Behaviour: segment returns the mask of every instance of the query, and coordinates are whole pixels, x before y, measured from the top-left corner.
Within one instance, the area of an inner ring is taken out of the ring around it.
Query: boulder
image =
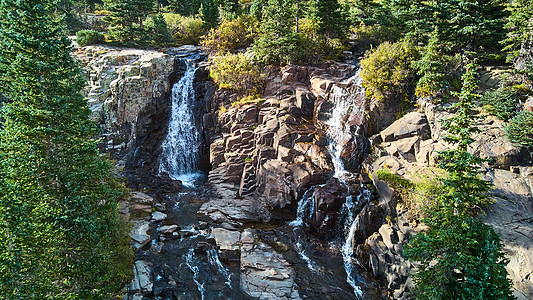
[[[214,238],[219,249],[219,256],[224,260],[228,261],[235,262],[240,260],[240,248],[241,234],[239,231],[229,230],[222,228],[214,228],[211,233],[211,236]]]
[[[134,268],[134,278],[130,284],[129,293],[139,293],[143,295],[148,295],[152,292],[153,288],[153,283],[151,279],[152,277],[152,270],[151,263],[141,260],[137,260],[139,261],[135,261]]]
[[[130,237],[132,238],[132,243],[133,247],[137,249],[142,247],[147,244],[150,240],[150,236],[148,232],[150,228],[150,223],[145,221],[136,221],[134,224],[133,228],[130,233]]]
[[[250,230],[246,230],[243,234],[241,240],[242,245],[240,261],[240,267],[241,271],[240,278],[240,287],[242,291],[254,298],[263,299],[300,299],[298,292],[298,287],[294,281],[295,273],[290,264],[284,259],[282,255],[276,252],[273,248],[262,242],[256,243],[256,239],[254,235]]]
[[[418,136],[422,140],[426,139],[430,137],[430,130],[428,122],[425,114],[415,111],[407,114],[393,123],[388,127],[380,133],[383,142],[390,142],[395,141],[406,138]]]

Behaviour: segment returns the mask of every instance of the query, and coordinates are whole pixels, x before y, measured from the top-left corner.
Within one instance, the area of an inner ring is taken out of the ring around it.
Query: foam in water
[[[186,71],[181,79],[173,85],[171,97],[171,114],[169,122],[168,133],[162,145],[162,152],[159,169],[159,173],[166,172],[173,180],[181,180],[184,186],[189,187],[195,186],[195,183],[204,175],[198,169],[200,142],[200,135],[195,125],[192,109],[193,102],[196,98],[193,84],[194,80],[194,75],[198,67],[195,63],[195,59],[185,59],[187,67]]]
[[[200,282],[200,270],[198,266],[199,265],[195,265],[194,260],[194,249],[190,249],[187,254],[186,257],[186,264],[188,267],[193,273],[193,280],[194,282],[197,286],[199,293],[200,291],[201,299],[204,300],[205,298],[205,293],[206,289],[205,286],[205,282]]]
[[[335,172],[334,177],[338,179],[344,184],[353,176],[350,172],[346,171],[341,157],[344,143],[352,139],[357,133],[352,131],[348,122],[351,116],[361,115],[364,111],[364,105],[356,105],[359,98],[364,96],[365,91],[363,87],[359,69],[356,74],[339,85],[335,85],[332,91],[332,101],[334,105],[329,120],[325,122],[328,127],[326,133],[330,141],[327,147],[329,153],[331,154]],[[344,217],[344,224],[342,224],[344,238],[344,242],[341,248],[345,270],[347,275],[347,281],[354,290],[356,297],[363,297],[363,292],[356,279],[357,272],[355,265],[356,261],[353,257],[354,252],[353,243],[354,235],[357,229],[358,217],[354,215],[355,203],[352,196],[348,196],[343,205],[341,213]],[[357,198],[357,201],[361,201],[361,197],[368,194],[365,189]]]
[[[231,283],[231,279],[232,273],[225,267],[224,267],[219,258],[217,250],[212,248],[207,251],[208,262],[209,261],[211,265],[217,267],[218,272],[223,275],[226,279],[225,283],[231,288],[232,288]]]
[[[360,76],[360,68],[357,73],[352,77],[347,79],[339,85],[335,85],[332,90],[332,94],[331,99],[334,105],[329,120],[325,122],[328,127],[326,133],[330,141],[327,147],[329,153],[331,154],[335,173],[333,176],[344,182],[351,176],[351,173],[345,170],[343,162],[341,158],[342,148],[345,141],[349,141],[354,135],[351,131],[348,122],[350,115],[361,115],[364,111],[364,105],[356,105],[356,101],[364,95],[365,91],[362,85],[362,80]]]

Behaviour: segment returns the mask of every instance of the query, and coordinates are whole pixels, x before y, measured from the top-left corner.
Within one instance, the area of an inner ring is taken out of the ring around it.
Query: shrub
[[[210,30],[208,34],[203,38],[202,45],[214,52],[236,50],[241,48],[245,48],[251,45],[258,36],[259,32],[259,24],[256,19],[247,15],[242,15],[237,18],[238,19],[230,20],[225,19],[217,28]]]
[[[337,60],[341,57],[342,53],[345,48],[340,39],[336,38],[331,38],[325,35],[318,33],[319,27],[318,22],[308,18],[303,18],[298,21],[299,27],[299,34],[302,39],[303,48],[305,49],[305,53],[301,60],[310,63],[314,63],[326,60]]]
[[[351,35],[351,42],[354,43],[354,48],[359,49],[363,49],[367,50],[382,43],[386,41],[397,40],[400,35],[399,31],[389,27],[382,26],[378,24],[370,25],[366,25],[363,21],[357,26],[350,28]]]
[[[494,115],[500,119],[506,121],[513,117],[518,113],[517,109],[520,105],[519,94],[517,90],[511,87],[504,86],[493,91],[489,91],[484,94],[481,98],[481,102],[485,105],[484,107],[490,114]]]
[[[408,40],[398,42],[394,43],[385,42],[373,51],[367,53],[361,63],[362,70],[361,75],[366,92],[368,98],[372,97],[381,101],[387,96],[398,94],[404,100],[408,99],[406,91],[410,88],[415,77],[415,72],[412,66],[412,62],[418,58],[418,52],[415,46]]]
[[[104,36],[96,31],[92,30],[81,30],[76,33],[76,38],[78,45],[83,47],[84,46],[97,44],[102,43],[105,41]]]
[[[533,149],[533,113],[528,111],[523,111],[510,119],[506,127],[506,131],[510,141],[515,144],[524,147],[528,149]]]
[[[240,53],[236,54],[227,54],[214,57],[211,58],[211,62],[210,75],[220,88],[225,88],[230,89],[242,95],[251,95],[258,94],[262,89],[264,79],[258,67],[244,54]]]
[[[437,202],[437,197],[443,190],[443,186],[439,179],[445,174],[443,170],[435,168],[424,168],[411,175],[412,180],[408,180],[390,172],[388,169],[383,169],[377,170],[377,175],[378,179],[384,181],[397,191],[403,203],[409,210],[411,217],[419,218],[420,217],[426,216],[429,211],[434,208]]]
[[[198,45],[201,37],[205,32],[203,21],[199,18],[184,16],[178,14],[170,13],[165,13],[163,15],[169,30],[173,38],[177,43],[182,44],[193,44]]]

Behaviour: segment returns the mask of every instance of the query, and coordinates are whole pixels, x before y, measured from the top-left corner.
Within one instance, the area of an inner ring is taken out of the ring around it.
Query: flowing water
[[[198,57],[184,58],[186,65],[186,71],[180,80],[173,85],[171,96],[171,113],[169,122],[167,135],[162,145],[162,152],[160,161],[159,172],[166,172],[172,179],[182,181],[183,185],[187,187],[193,187],[196,183],[204,174],[198,171],[200,140],[200,135],[195,124],[195,117],[193,113],[192,107],[196,98],[193,82],[195,73],[198,69]]]
[[[343,148],[345,144],[359,137],[360,128],[351,124],[364,115],[364,105],[361,101],[365,95],[359,70],[355,75],[334,86],[329,98],[333,105],[329,119],[324,122],[327,126],[326,132],[328,139],[327,149],[333,159],[334,175],[350,192],[350,185],[355,179],[353,174],[345,169],[342,157]],[[348,195],[341,209],[338,227],[340,228],[339,237],[341,241],[340,250],[342,254],[347,283],[351,286],[355,295],[359,298],[363,298],[363,291],[360,285],[361,279],[357,267],[357,262],[354,256],[354,237],[358,223],[357,206],[368,202],[371,193],[363,187],[357,196]],[[312,217],[316,208],[314,202],[316,185],[305,192],[298,204],[297,218],[289,224],[297,228],[305,226],[305,220]],[[316,265],[302,249],[301,244],[297,244],[297,249],[302,259],[306,261],[310,270],[316,270]],[[357,149],[361,152],[365,149]]]
[[[217,248],[210,236],[212,227],[198,219],[197,210],[208,199],[204,189],[198,188],[181,193],[168,195],[165,201],[167,218],[163,221],[150,223],[151,243],[135,252],[135,259],[149,262],[153,271],[153,299],[251,299],[241,291],[239,265],[219,258]],[[315,213],[315,189],[325,185],[316,185],[305,192],[298,204],[297,218],[289,224],[267,226],[255,225],[254,230],[259,234],[260,239],[274,248],[280,245],[288,245],[280,252],[295,271],[294,282],[298,284],[300,297],[304,299],[322,299],[327,296],[332,299],[355,299],[362,296],[361,282],[354,258],[353,237],[357,227],[356,205],[368,200],[365,192],[347,198],[341,209],[339,240],[333,248],[308,235],[304,230]],[[193,109],[195,97],[193,85],[195,72],[198,68],[198,58],[185,56],[186,70],[183,76],[172,88],[172,105],[167,137],[163,143],[159,171],[168,173],[171,178],[182,181],[184,186],[197,187],[198,180],[203,175],[198,169],[200,135],[197,129]],[[351,173],[345,170],[341,157],[344,142],[352,138],[355,133],[352,126],[347,125],[352,115],[360,109],[353,98],[361,93],[359,77],[354,76],[333,89],[332,96],[334,106],[327,124],[328,147],[334,163],[335,177],[348,186],[347,182],[353,180]],[[178,225],[178,235],[161,234],[163,225]]]

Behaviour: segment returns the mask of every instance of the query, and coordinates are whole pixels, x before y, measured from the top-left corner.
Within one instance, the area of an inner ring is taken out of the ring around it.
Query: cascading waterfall
[[[356,105],[357,100],[364,95],[365,91],[362,85],[362,80],[359,69],[357,73],[332,89],[331,99],[334,105],[332,110],[330,119],[324,123],[329,126],[326,132],[329,139],[328,151],[332,157],[335,172],[334,177],[338,178],[349,190],[350,186],[346,182],[354,175],[345,170],[343,162],[341,158],[342,148],[345,142],[351,140],[356,133],[352,132],[349,123],[349,117],[364,113],[364,105]],[[347,276],[347,281],[352,287],[356,296],[362,297],[363,293],[361,287],[357,285],[358,281],[356,278],[355,261],[353,257],[354,251],[353,238],[357,229],[358,219],[354,212],[356,204],[361,203],[363,197],[369,197],[369,191],[363,190],[354,200],[353,196],[348,196],[342,207],[341,215],[345,217],[340,219],[345,221],[342,225],[344,238],[344,242],[341,249],[343,257],[344,265]]]
[[[328,127],[326,131],[328,138],[328,142],[327,149],[332,158],[334,170],[334,177],[336,178],[350,190],[348,182],[354,179],[353,174],[345,169],[343,161],[341,157],[345,143],[355,138],[358,134],[358,129],[354,133],[350,125],[351,117],[363,116],[365,107],[357,102],[361,97],[365,97],[365,91],[362,85],[362,80],[360,76],[360,69],[356,74],[339,84],[334,86],[332,90],[329,98],[333,105],[329,118],[325,123]],[[357,229],[358,221],[358,215],[355,215],[356,205],[362,203],[367,202],[371,193],[363,187],[358,197],[348,196],[342,207],[340,214],[341,215],[339,227],[342,229],[342,233],[344,240],[341,247],[341,252],[343,256],[344,267],[347,275],[347,281],[353,289],[356,296],[363,297],[363,292],[361,288],[358,284],[358,278],[355,259],[353,258],[354,250],[354,235]],[[297,218],[289,224],[295,227],[302,227],[305,222],[305,218],[310,218],[315,209],[314,204],[314,193],[316,185],[307,190],[298,203]],[[308,263],[309,269],[313,270],[315,266],[309,259],[305,253],[301,248],[301,244],[297,247],[301,257]]]
[[[362,80],[359,69],[355,75],[347,79],[340,84],[333,87],[330,98],[334,106],[331,113],[331,117],[325,123],[328,127],[326,133],[329,139],[327,148],[332,157],[335,175],[333,176],[344,182],[353,174],[345,170],[343,162],[341,158],[344,143],[352,138],[354,134],[351,130],[349,123],[350,116],[356,116],[364,114],[364,105],[356,105],[357,100],[365,95],[365,91],[362,85]]]
[[[310,218],[314,213],[314,195],[316,187],[323,187],[324,184],[321,185],[313,186],[306,191],[301,198],[298,203],[297,212],[297,216],[295,220],[288,224],[294,227],[300,227],[304,225],[305,218]]]
[[[171,97],[171,114],[168,129],[168,133],[162,145],[162,152],[159,169],[159,173],[166,172],[173,180],[181,180],[184,186],[190,187],[194,186],[195,182],[203,175],[198,169],[200,142],[200,135],[195,125],[194,116],[192,112],[193,103],[196,98],[193,84],[195,72],[198,68],[196,63],[197,57],[183,59],[187,66],[186,71],[180,80],[173,85]]]
[[[199,263],[195,262],[194,256],[194,249],[190,249],[186,255],[186,264],[189,269],[193,272],[193,280],[195,284],[196,284],[202,300],[206,299],[205,298],[205,293],[206,289],[205,286],[205,282],[201,281],[200,276],[200,272]]]

